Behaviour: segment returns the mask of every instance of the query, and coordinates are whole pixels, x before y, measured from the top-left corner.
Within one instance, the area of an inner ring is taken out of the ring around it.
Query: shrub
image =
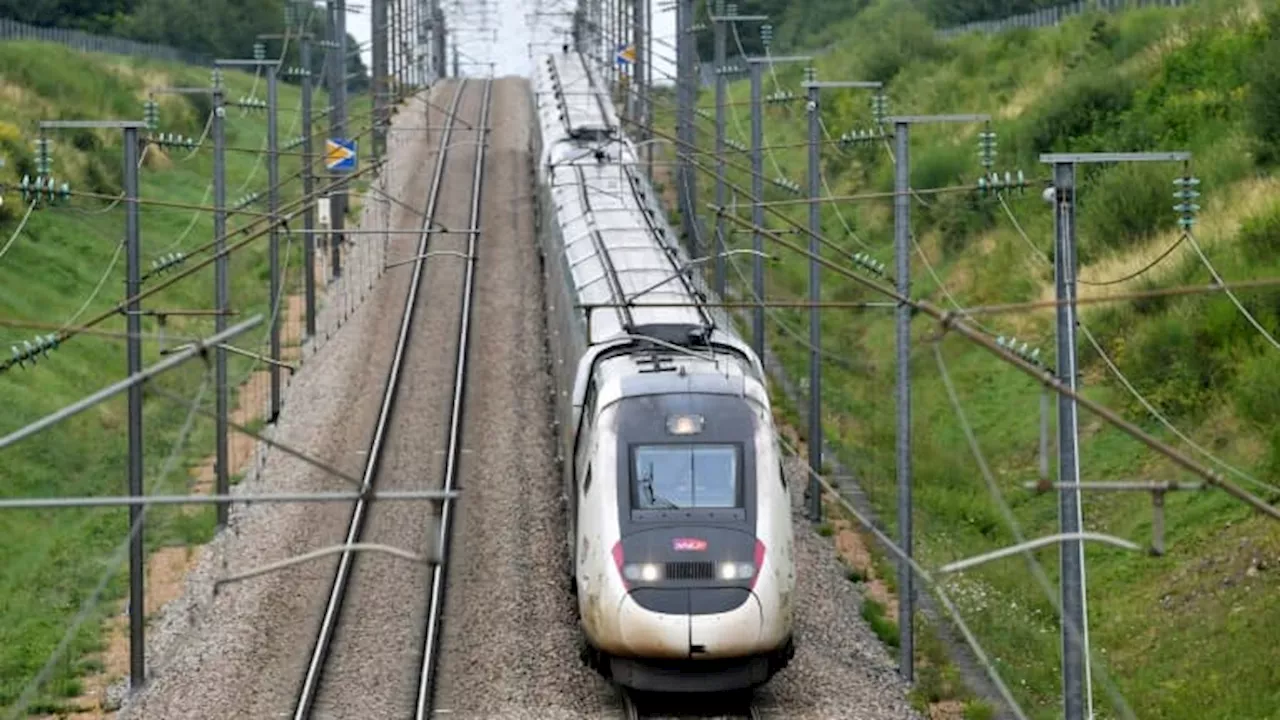
[[[210,116],[213,110],[212,99],[210,96],[202,94],[191,94],[184,96],[200,124],[202,130],[204,120]]]
[[[1032,153],[1050,152],[1063,139],[1081,139],[1101,134],[1117,125],[1121,115],[1132,107],[1135,87],[1132,79],[1112,73],[1087,73],[1081,75],[1055,95],[1029,121],[1028,135]]]
[[[1280,425],[1280,385],[1275,382],[1274,359],[1270,357],[1271,348],[1267,348],[1263,354],[1255,355],[1243,361],[1239,367],[1234,383],[1233,394],[1236,407],[1241,416],[1263,428],[1268,428]]]
[[[968,193],[936,197],[929,212],[931,217],[936,218],[944,257],[950,258],[960,254],[976,236],[994,226],[995,217],[992,203],[983,200],[974,194]]]
[[[1242,225],[1238,238],[1238,245],[1250,261],[1269,261],[1280,255],[1280,206],[1274,206],[1266,212],[1248,219]]]
[[[1272,37],[1256,59],[1251,72],[1247,104],[1250,128],[1256,138],[1258,159],[1260,163],[1271,164],[1280,160],[1280,104],[1274,100],[1280,93],[1280,37]]]
[[[946,55],[948,49],[937,37],[925,19],[920,13],[903,3],[882,3],[867,9],[860,18],[860,26],[877,28],[877,32],[867,38],[866,50],[862,54],[862,72],[864,79],[888,83],[909,63],[936,60]]]
[[[1210,312],[1201,317],[1195,317],[1201,313],[1172,313],[1153,320],[1140,328],[1131,343],[1126,343],[1121,349],[1121,367],[1149,401],[1164,413],[1175,416],[1194,416],[1212,396],[1215,387],[1220,387],[1226,373],[1217,349],[1230,341],[1230,329],[1214,327],[1222,321]],[[1130,409],[1136,413],[1146,412],[1134,401]]]
[[[1078,260],[1083,264],[1097,257],[1103,249],[1118,250],[1128,247],[1135,241],[1174,224],[1172,172],[1169,167],[1156,164],[1121,164],[1109,168],[1090,181],[1082,197],[1078,213],[1080,226],[1086,231],[1080,239]]]

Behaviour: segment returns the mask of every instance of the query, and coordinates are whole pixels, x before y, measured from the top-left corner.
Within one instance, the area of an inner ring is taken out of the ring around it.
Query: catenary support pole
[[[126,307],[127,351],[127,372],[131,375],[142,370],[142,352],[140,303],[136,298],[141,289],[141,253],[138,162],[140,147],[139,130],[135,127],[124,127],[124,188],[126,199],[126,294],[131,298]],[[145,683],[145,632],[146,614],[144,589],[145,567],[145,549],[141,507],[133,506],[129,512],[129,528],[138,528],[131,536],[129,553],[130,577],[129,609],[130,629],[130,686],[138,689]],[[143,477],[143,386],[136,383],[128,389],[128,478],[129,494],[136,497],[144,495]]]
[[[821,300],[820,267],[817,261],[821,248],[817,238],[821,236],[820,209],[820,126],[819,87],[810,86],[807,105],[809,132],[808,161],[809,227],[809,300],[814,304]],[[815,473],[822,473],[823,440],[821,414],[821,337],[820,314],[815,306],[809,310],[809,411],[808,436],[809,462]],[[808,489],[808,514],[811,521],[818,522],[822,519],[821,489],[816,477],[811,476]]]
[[[1077,375],[1075,333],[1076,251],[1075,206],[1075,167],[1072,162],[1054,163],[1055,243],[1054,261],[1057,308],[1057,372],[1059,380],[1073,391],[1077,390]],[[1065,720],[1084,720],[1084,653],[1080,638],[1067,628],[1086,628],[1083,592],[1083,559],[1082,544],[1075,540],[1060,543],[1060,587],[1064,630],[1062,634],[1062,677]],[[1078,428],[1077,407],[1073,398],[1058,395],[1058,431],[1059,483],[1065,485],[1059,492],[1059,522],[1061,533],[1077,533],[1081,530],[1080,472],[1077,448]]]
[[[751,171],[752,215],[754,228],[764,228],[764,186],[763,163],[763,73],[765,64],[772,66],[782,63],[811,62],[812,58],[808,56],[765,56],[744,58],[749,70],[751,101]],[[765,276],[763,250],[763,239],[758,230],[753,233],[753,248],[756,252],[753,258],[753,290],[757,299],[763,301],[765,297]],[[752,345],[757,357],[764,358],[766,330],[765,325],[765,307],[759,306],[753,309],[753,333]]]
[[[378,74],[379,54],[378,45],[380,36],[377,17],[380,12],[385,13],[387,18],[381,33],[385,50],[387,83],[393,96],[398,98],[399,87],[398,56],[399,39],[396,19],[398,15],[400,0],[381,0],[372,4],[371,11],[372,46],[373,64],[372,71],[376,102],[376,93]],[[385,7],[379,9],[380,4]],[[389,2],[389,6],[384,5]]]
[[[388,15],[387,0],[371,0],[372,48],[372,71],[374,114],[373,152],[375,158],[381,158],[386,152],[386,119],[388,103],[388,38],[393,34],[388,32]]]
[[[311,60],[311,32],[304,30],[299,46],[300,58],[303,70],[301,81],[301,116],[303,164],[302,172],[303,192],[305,197],[311,198],[314,186],[314,163],[312,129],[313,80]],[[304,267],[303,271],[305,300],[306,334],[308,338],[314,338],[316,333],[315,229],[315,201],[308,200],[303,210],[304,246]]]
[[[897,513],[899,528],[898,544],[908,558],[913,556],[913,527],[911,465],[911,397],[909,364],[911,307],[901,302],[896,311],[896,449]],[[901,122],[895,124],[895,186],[894,207],[896,288],[901,297],[910,297],[910,124]],[[906,562],[898,563],[899,629],[899,653],[900,673],[906,682],[911,683],[914,677],[913,574]]]
[[[749,63],[751,115],[751,163],[752,223],[757,228],[764,227],[763,151],[762,62],[753,61]],[[753,249],[756,253],[753,257],[753,290],[756,301],[762,303],[752,310],[752,347],[757,357],[764,359],[765,339],[765,284],[763,256],[763,238],[757,229],[753,234]]]
[[[227,214],[226,210],[225,115],[224,92],[220,77],[221,71],[217,69],[218,76],[215,82],[212,99],[214,111],[212,130],[214,143],[213,178],[213,197],[214,209],[213,228],[215,243],[214,281],[215,332],[225,331],[229,306],[229,257],[225,254]],[[215,491],[223,496],[229,492],[228,418],[229,410],[229,391],[227,373],[227,352],[222,346],[216,346],[214,350],[215,380],[215,439]],[[216,524],[219,529],[225,528],[228,521],[228,505],[220,502],[216,507]]]
[[[650,0],[632,0],[632,39],[634,51],[634,76],[631,95],[633,99],[632,113],[636,123],[638,141],[643,142],[650,137],[646,131],[649,121],[646,101],[650,91],[646,83],[648,58],[646,57],[647,41],[647,7]],[[645,176],[652,181],[652,154],[650,143],[644,143],[642,153]]]
[[[116,121],[70,120],[66,121],[42,121],[39,126],[41,131],[49,129],[119,129],[123,131],[123,194],[125,205],[126,305],[126,364],[131,377],[142,371],[141,307],[138,296],[141,290],[141,251],[139,189],[140,129],[147,127],[142,121]],[[129,513],[129,557],[130,687],[136,689],[145,684],[145,539],[141,506],[131,506]],[[136,383],[115,386],[127,390],[127,486],[130,497],[140,497],[145,494],[143,446],[143,387]],[[21,432],[35,432],[42,423],[38,422],[6,437],[7,442],[16,442]],[[69,416],[73,411],[64,410],[54,415]],[[41,422],[54,423],[53,415]]]
[[[330,98],[333,109],[330,116],[331,136],[346,139],[346,72],[347,68],[346,15],[346,0],[332,0],[332,41],[337,44],[333,51],[330,81]],[[343,185],[338,183],[331,196],[331,272],[334,280],[342,275],[342,249],[344,241],[343,229],[345,222],[345,194]]]
[[[652,140],[653,136],[651,129],[654,118],[653,91],[653,4],[651,0],[641,0],[643,11],[644,92],[641,99],[644,109],[644,136],[646,140]],[[645,144],[645,160],[648,175],[651,181],[653,177],[653,158],[654,150],[652,141]]]
[[[723,17],[725,10],[723,0],[717,0],[716,16],[713,20],[714,49],[715,113],[715,153],[716,163],[715,202],[717,207],[724,207],[725,195],[725,160],[724,156],[725,142],[726,46],[726,22]],[[725,224],[723,213],[717,213],[714,232],[715,274],[715,291],[718,298],[724,299],[726,260],[724,253],[726,249],[724,236]]]
[[[1051,404],[1051,397],[1052,391],[1046,387],[1042,389],[1041,398],[1040,432],[1039,449],[1039,478],[1042,483],[1049,483],[1049,444]]]
[[[271,309],[269,317],[270,357],[274,362],[270,363],[270,408],[268,422],[275,423],[279,416],[281,405],[281,379],[279,362],[281,354],[280,321],[280,306],[283,301],[281,290],[278,223],[279,197],[278,87],[278,66],[268,64],[267,71],[268,116],[267,133],[268,155],[268,209],[271,225],[269,233],[269,261],[270,283],[269,302]]]
[[[689,153],[696,152],[696,134],[693,122],[693,108],[696,101],[697,88],[694,65],[695,39],[692,28],[694,12],[693,0],[677,0],[677,123],[680,148],[677,152],[679,160],[677,171],[677,189],[683,232],[691,257],[701,257],[697,227],[696,183],[689,161]]]
[[[911,450],[910,333],[911,307],[904,303],[898,305],[896,312],[896,460],[898,543],[907,558],[913,558],[913,512]],[[989,122],[990,115],[954,114],[950,115],[907,115],[886,118],[894,126],[895,150],[895,276],[897,292],[904,298],[910,298],[910,259],[912,243],[910,220],[911,197],[910,182],[910,126],[914,124],[963,123]],[[899,609],[899,654],[900,672],[904,680],[911,683],[914,678],[914,611],[916,600],[912,570],[907,562],[897,564]],[[856,86],[879,90],[881,86],[876,83],[849,83]]]

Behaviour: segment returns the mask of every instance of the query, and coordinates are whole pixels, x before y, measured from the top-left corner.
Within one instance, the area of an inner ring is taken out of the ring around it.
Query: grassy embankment
[[[96,584],[128,530],[124,509],[0,511],[0,708],[10,705],[45,661]],[[8,188],[0,215],[0,242],[12,236],[26,210],[13,188],[23,173],[33,174],[37,122],[42,119],[141,119],[149,87],[208,85],[208,69],[111,56],[80,54],[55,45],[5,42],[0,48],[0,148],[6,161],[0,179]],[[80,196],[58,207],[37,209],[0,264],[0,316],[61,325],[74,317],[81,322],[113,306],[124,294],[124,258],[116,251],[123,236],[124,206]],[[123,394],[5,451],[0,459],[0,482],[6,496],[123,494],[126,490],[126,403]],[[123,376],[125,369],[124,343],[118,338],[81,335],[37,364],[0,374],[0,434],[9,432]],[[144,427],[147,492],[181,493],[197,487],[196,474],[214,447],[212,423],[197,416],[168,473],[163,466],[180,436],[188,408],[156,395],[146,401]],[[122,190],[120,131],[51,131],[54,176],[70,181],[73,190],[115,196]],[[85,690],[81,677],[112,669],[102,622],[116,612],[127,587],[127,571],[113,575],[104,600],[84,625],[33,708],[54,710]],[[211,204],[212,141],[199,150],[149,148],[141,174],[142,197],[204,206]],[[167,252],[192,253],[212,239],[211,213],[143,205],[141,217],[143,269]],[[266,237],[231,257],[232,323],[269,310]],[[202,543],[213,536],[214,509],[161,507],[149,512],[146,541],[149,550]],[[227,154],[228,203],[254,190],[265,194],[251,210],[265,211],[266,165],[263,155],[235,150]],[[208,98],[160,95],[160,130],[199,138],[209,112]],[[145,309],[210,308],[214,297],[211,266],[143,302]],[[265,146],[265,114],[228,109],[228,147],[255,151]],[[212,318],[170,317],[164,342],[151,335],[144,343],[144,365],[157,361],[161,345],[211,332]],[[152,380],[152,384],[188,398],[196,397],[204,372],[197,362]],[[281,142],[298,135],[299,88],[281,83]],[[301,235],[281,240],[287,293],[300,288]],[[233,71],[225,74],[228,99],[265,95],[265,79]],[[6,347],[50,330],[0,328],[0,346]],[[231,354],[229,377],[243,381],[256,369],[251,361]],[[258,348],[265,338],[266,323],[233,341],[241,347]],[[298,155],[282,157],[281,178],[289,178],[301,165]],[[297,179],[282,189],[282,202],[299,196],[302,184]],[[122,333],[124,320],[117,316],[98,328]],[[144,332],[157,333],[157,318],[145,317]],[[227,221],[232,229],[252,219],[238,214]],[[213,408],[212,385],[202,395],[206,408]],[[324,94],[317,92],[316,108],[325,106]],[[351,122],[357,129],[367,122],[363,116]],[[259,415],[251,406],[243,418]]]
[[[1180,10],[1153,9],[1076,19],[1057,29],[936,40],[921,18],[897,7],[874,6],[844,27],[842,44],[816,62],[820,79],[887,80],[892,111],[914,114],[986,112],[1001,141],[997,167],[1047,179],[1039,152],[1190,149],[1203,194],[1195,238],[1227,282],[1280,275],[1280,207],[1272,177],[1280,131],[1272,105],[1280,76],[1280,23],[1265,20],[1274,3],[1208,2]],[[1087,547],[1090,629],[1099,717],[1115,716],[1097,669],[1101,665],[1140,718],[1280,718],[1277,604],[1280,529],[1220,491],[1173,493],[1166,498],[1168,555],[1156,558],[1096,545]],[[1222,460],[1266,484],[1280,485],[1280,396],[1275,368],[1279,353],[1224,296],[1121,302],[1081,310],[1082,321],[1137,390],[1177,428]],[[1023,240],[997,200],[966,193],[927,195],[912,207],[914,235],[946,290],[964,306],[1053,298],[1052,215],[1037,185],[1007,203],[1036,249]],[[914,484],[918,554],[929,567],[1010,544],[1014,535],[978,470],[940,376],[930,341],[938,328],[921,316],[914,324],[913,382]],[[1096,286],[1141,270],[1178,240],[1172,182],[1184,169],[1174,164],[1080,168],[1079,249],[1081,296],[1213,281],[1188,241],[1133,281]],[[823,395],[827,434],[890,529],[894,527],[894,321],[873,311],[824,313],[824,346],[851,365],[826,364]],[[1002,495],[1028,537],[1056,532],[1056,499],[1021,488],[1037,478],[1040,392],[1035,382],[956,337],[942,342],[946,365]],[[1021,703],[1039,719],[1059,712],[1058,625],[1053,607],[1020,558],[1011,558],[950,578],[946,584]],[[1168,461],[1082,410],[1080,425],[1083,480],[1191,480]],[[972,184],[979,173],[977,126],[917,127],[912,140],[912,184],[916,189]],[[892,203],[881,200],[822,207],[826,235],[853,252],[864,250],[842,226],[837,209],[876,258],[893,270]],[[1081,333],[1079,353],[1086,395],[1113,407],[1154,435],[1215,466],[1162,426],[1118,380]],[[836,195],[892,189],[892,164],[884,146],[824,150],[824,173]],[[1151,497],[1137,494],[1085,493],[1086,528],[1149,543],[1152,529]],[[1053,311],[978,318],[992,332],[1028,342],[1053,363]],[[823,118],[832,135],[870,126],[869,95],[841,90],[824,95]],[[783,261],[769,270],[770,297],[803,297],[808,262],[774,246]],[[808,122],[798,105],[767,110],[766,144],[804,143]],[[1238,297],[1271,335],[1280,335],[1280,293],[1249,291]],[[937,700],[954,692],[952,670],[936,666],[936,651],[921,675],[919,700]],[[776,149],[764,169],[804,184],[805,149]],[[795,379],[806,377],[807,352],[771,325],[773,346]],[[913,252],[914,295],[945,307],[950,301]],[[824,300],[881,299],[826,271]],[[729,135],[747,143],[748,115],[742,107],[730,114]],[[1037,552],[1056,594],[1057,550]],[[1280,494],[1223,470],[1223,474],[1275,503]],[[781,86],[799,91],[800,70],[779,68]],[[878,620],[882,637],[895,640],[894,614]],[[802,312],[782,314],[803,335],[808,320]],[[702,200],[712,200],[713,180],[700,176]],[[710,124],[699,120],[703,147],[711,147]],[[787,214],[806,223],[807,207],[795,204]],[[735,83],[731,99],[747,99],[746,83]],[[750,187],[745,173],[731,173],[731,181]],[[788,410],[792,424],[803,431],[802,416]],[[768,200],[789,199],[769,189]]]

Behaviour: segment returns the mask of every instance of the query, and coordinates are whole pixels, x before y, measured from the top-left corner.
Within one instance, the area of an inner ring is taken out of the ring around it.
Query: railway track
[[[465,387],[479,215],[492,81],[461,81],[457,84],[445,115],[433,173],[394,350],[361,479],[363,492],[374,490],[385,475],[402,481],[428,475],[428,462],[443,454],[440,488],[454,490],[460,451],[459,440]],[[377,691],[376,706],[401,717],[411,709],[415,718],[429,717],[447,561],[452,503],[448,498],[440,505],[438,521],[440,561],[427,569],[398,565],[392,570],[374,567],[375,559],[367,559],[365,578],[356,569],[354,550],[341,553],[293,710],[294,720],[333,713],[346,716],[356,707],[372,713],[370,693]],[[420,553],[437,538],[426,538],[423,507],[385,507],[363,498],[354,503],[344,543],[383,542]],[[425,283],[429,259],[438,257],[442,267],[432,271],[463,276],[453,302],[457,304],[455,344],[448,345],[449,332],[438,326],[450,308],[433,306],[431,313],[422,312],[430,295],[437,303],[448,290],[444,283]],[[408,418],[398,417],[397,406],[407,402],[401,395],[413,397],[417,418],[448,417],[448,430],[434,454],[422,459],[405,450],[413,445],[431,444],[429,434]],[[456,192],[461,183],[451,182],[459,164],[471,164],[469,225],[455,215],[447,225],[439,218],[464,206],[442,198],[442,192]],[[465,96],[479,93],[479,107],[474,143],[454,139]],[[440,377],[453,347],[451,393],[445,399],[430,392],[445,384],[424,385],[424,363]],[[392,642],[368,638],[370,621],[382,631],[388,621],[397,624]],[[378,584],[390,572],[417,577],[402,578],[401,593]],[[381,674],[365,672],[371,648],[385,657],[379,659]],[[437,244],[447,247],[465,236],[463,249],[437,249]],[[403,543],[417,541],[420,547],[403,547]],[[474,163],[466,163],[466,153],[474,154]],[[411,347],[412,336],[426,333]],[[410,663],[415,682],[407,681]],[[441,226],[454,229],[441,234]]]
[[[736,695],[702,697],[654,696],[622,691],[622,712],[624,720],[762,720],[763,716],[750,695]]]

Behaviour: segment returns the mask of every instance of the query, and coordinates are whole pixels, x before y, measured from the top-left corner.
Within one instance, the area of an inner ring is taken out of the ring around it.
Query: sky
[[[535,11],[549,12],[573,9],[576,0],[461,0],[455,3],[445,0],[441,3],[447,8],[465,7],[466,11],[445,10],[450,27],[464,29],[459,47],[464,62],[495,63],[495,75],[500,76],[511,75],[528,76],[533,66],[529,48],[533,42],[554,44],[534,49],[546,52],[568,36],[569,18],[533,17]],[[658,0],[650,0],[654,39],[654,84],[666,84],[664,75],[674,75],[674,64],[661,56],[674,56],[674,51],[661,40],[674,45],[675,14],[673,10],[660,11]],[[367,44],[371,37],[370,16],[367,10],[369,0],[361,0],[361,11],[348,11],[347,29],[362,45],[362,57],[367,68],[372,66],[371,50]],[[474,32],[485,19],[486,13],[489,26],[496,31],[496,35]],[[481,74],[481,68],[463,66],[462,74]],[[496,9],[484,10],[485,5]]]

